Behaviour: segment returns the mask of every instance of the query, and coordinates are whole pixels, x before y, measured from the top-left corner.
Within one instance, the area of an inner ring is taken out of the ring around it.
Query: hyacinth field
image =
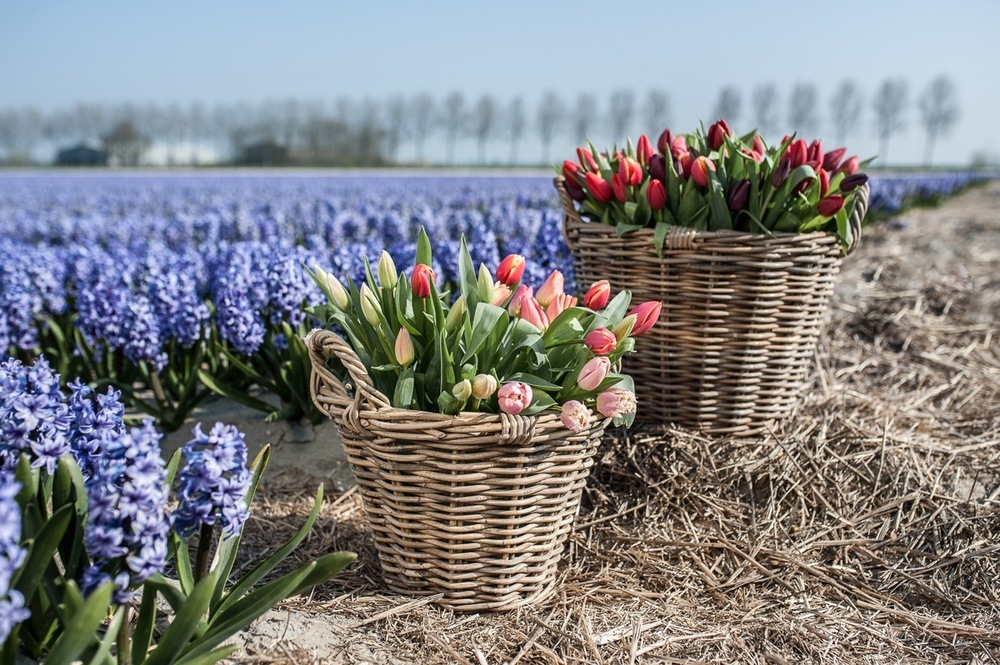
[[[305,308],[320,302],[322,295],[304,268],[318,265],[340,276],[363,277],[365,257],[373,259],[386,248],[399,266],[413,265],[416,230],[425,226],[435,246],[435,272],[442,288],[457,278],[450,273],[460,236],[465,235],[476,263],[494,265],[509,252],[529,257],[527,281],[539,284],[552,269],[561,270],[572,283],[572,260],[561,234],[561,213],[549,178],[535,176],[382,177],[264,174],[208,175],[0,175],[0,348],[26,361],[42,353],[53,360],[61,377],[78,377],[96,387],[114,385],[133,410],[154,416],[163,429],[177,429],[197,404],[214,391],[278,417],[319,419],[307,395],[308,361],[300,340],[313,324]],[[927,200],[955,193],[978,178],[973,173],[875,176],[872,181],[873,212],[895,213],[913,199]],[[280,398],[265,402],[252,394],[260,388]]]

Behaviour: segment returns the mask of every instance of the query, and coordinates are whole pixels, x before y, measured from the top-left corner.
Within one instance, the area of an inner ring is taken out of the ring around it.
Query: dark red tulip
[[[614,197],[614,193],[610,184],[597,174],[588,172],[585,177],[587,188],[598,202],[607,203]]]
[[[620,173],[617,173],[613,175],[611,187],[615,198],[621,203],[625,203],[627,199],[627,189],[626,184]]]
[[[818,173],[820,182],[820,197],[825,197],[829,190],[830,181],[828,173],[825,169],[821,168]]]
[[[807,153],[807,162],[819,161],[821,165],[824,155],[821,142],[819,140],[815,140],[808,146]]]
[[[659,180],[655,179],[651,181],[646,193],[647,200],[650,206],[654,210],[660,210],[665,207],[667,200],[667,194],[664,184]]]
[[[580,163],[586,171],[595,172],[599,171],[599,167],[590,150],[584,147],[578,147],[577,152]]]
[[[866,173],[855,173],[845,177],[840,184],[840,191],[849,192],[866,183],[869,179]]]
[[[642,164],[648,164],[650,160],[656,153],[651,144],[647,136],[643,134],[639,138],[636,146],[636,150],[638,161]]]
[[[702,187],[707,187],[709,182],[709,171],[715,172],[716,168],[713,162],[709,159],[703,156],[699,156],[694,161],[691,167],[691,177],[695,183]]]
[[[564,181],[564,186],[571,199],[578,202],[585,200],[586,194],[580,185],[574,180],[567,180]]]
[[[830,172],[835,172],[840,164],[846,152],[846,147],[841,147],[826,153],[823,157],[823,168]]]
[[[772,187],[779,188],[786,180],[791,170],[790,161],[786,155],[781,160],[777,169],[772,173],[771,182]]]
[[[657,154],[649,159],[649,172],[653,179],[665,182],[666,178],[666,162],[664,156]]]
[[[728,124],[724,119],[720,119],[709,127],[707,137],[709,145],[712,150],[718,150],[723,144],[726,136],[731,136],[732,132]]]
[[[619,169],[618,173],[621,177],[624,184],[628,186],[637,186],[642,180],[643,173],[641,165],[635,160],[627,156],[623,155],[619,157]]]
[[[580,168],[578,164],[569,160],[565,160],[562,167],[562,171],[564,178],[568,181],[578,181]]]
[[[856,173],[860,166],[859,160],[856,156],[852,156],[841,164],[837,171],[846,175],[852,175]]]
[[[658,149],[661,154],[666,155],[671,148],[674,138],[673,134],[669,129],[665,129],[658,138],[657,145]]]
[[[790,159],[792,169],[796,168],[806,163],[808,150],[805,141],[801,139],[797,139],[790,144],[786,152],[786,156]]]
[[[819,215],[826,217],[832,217],[838,213],[844,206],[844,200],[843,196],[834,194],[825,197],[820,200],[817,206],[817,211]]]
[[[747,203],[750,191],[750,180],[744,179],[737,183],[735,187],[730,191],[728,199],[728,206],[731,211],[737,212],[743,209]]]

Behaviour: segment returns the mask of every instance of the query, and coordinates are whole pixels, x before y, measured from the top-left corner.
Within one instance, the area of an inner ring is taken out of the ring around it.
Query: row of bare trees
[[[253,145],[270,145],[285,151],[298,163],[375,164],[401,162],[401,145],[410,144],[413,163],[427,162],[425,148],[432,137],[443,141],[445,163],[455,164],[458,143],[471,140],[478,164],[526,162],[521,149],[526,140],[533,137],[541,164],[549,162],[552,143],[559,137],[622,139],[639,127],[652,134],[671,123],[671,98],[665,90],[651,90],[640,96],[628,88],[611,91],[603,108],[595,94],[582,93],[569,102],[553,91],[544,92],[533,108],[520,96],[504,101],[489,93],[471,100],[459,91],[438,99],[426,93],[378,100],[341,98],[332,103],[291,99],[254,104],[188,105],[115,105],[83,104],[46,114],[31,108],[0,111],[0,157],[10,161],[30,159],[38,145],[60,146],[83,141],[109,144],[109,137],[134,134],[143,139],[137,145],[159,144],[170,164],[192,163],[209,148],[218,161],[235,160]],[[785,101],[775,84],[763,84],[750,90],[745,109],[743,92],[734,85],[721,89],[710,118],[725,118],[737,129],[755,127],[772,140],[789,131],[813,137],[823,131],[839,144],[863,129],[866,108],[870,113],[870,125],[880,140],[879,162],[887,163],[890,141],[906,127],[912,108],[907,81],[887,78],[867,99],[857,83],[845,80],[823,101],[815,84],[794,84]],[[931,164],[935,144],[957,121],[959,109],[955,85],[943,75],[928,83],[915,102],[926,135],[925,162]],[[506,159],[487,153],[503,140],[507,144]],[[137,142],[129,143],[131,159]]]

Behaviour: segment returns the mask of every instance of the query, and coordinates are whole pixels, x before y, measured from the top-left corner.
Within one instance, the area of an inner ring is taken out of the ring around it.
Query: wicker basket
[[[544,599],[554,588],[558,564],[579,508],[582,491],[607,421],[592,420],[590,429],[576,435],[562,425],[557,414],[532,417],[471,413],[454,416],[391,407],[388,399],[374,388],[362,363],[348,344],[332,332],[315,330],[306,339],[312,363],[311,394],[316,406],[337,423],[372,528],[385,582],[390,590],[409,595],[444,594],[438,602],[462,611],[507,610]],[[353,393],[327,369],[331,354],[343,363],[353,382]]]
[[[652,229],[643,229],[618,239],[613,226],[583,222],[564,186],[562,176],[554,180],[565,213],[564,234],[573,253],[578,286],[582,289],[594,281],[607,278],[615,289],[629,288],[637,301],[656,300],[664,305],[660,319],[651,331],[636,339],[636,353],[624,360],[624,370],[634,377],[639,405],[636,421],[647,424],[673,424],[711,434],[743,436],[758,434],[773,422],[787,417],[800,398],[843,254],[839,239],[827,232],[765,235],[731,231],[703,232],[673,226],[668,233],[661,258],[656,255]],[[848,252],[857,244],[869,200],[869,190],[867,184],[857,191],[858,203],[850,220],[853,240]]]

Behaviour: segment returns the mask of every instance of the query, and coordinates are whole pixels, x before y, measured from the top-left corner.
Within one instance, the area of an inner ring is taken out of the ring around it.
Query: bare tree
[[[843,144],[847,136],[856,127],[862,108],[862,95],[855,81],[844,80],[838,87],[831,99],[831,118],[834,126],[836,139],[838,144]]]
[[[416,95],[411,102],[411,127],[415,148],[416,161],[424,162],[424,143],[434,124],[435,116],[435,104],[433,99],[426,91]]]
[[[551,143],[564,117],[565,113],[562,101],[554,91],[548,89],[543,95],[540,102],[537,119],[537,127],[542,148],[542,164],[548,163]]]
[[[650,90],[647,96],[644,107],[644,121],[646,131],[654,134],[654,137],[670,124],[670,100],[669,96],[665,91],[659,90]]]
[[[789,100],[789,123],[792,129],[800,135],[810,135],[815,133],[818,125],[817,109],[818,101],[818,94],[814,84],[799,84],[793,86]]]
[[[467,118],[465,110],[465,99],[461,92],[455,91],[444,100],[443,109],[443,122],[446,134],[447,160],[449,164],[455,164],[455,145],[460,135],[464,132],[467,122]]]
[[[399,146],[406,131],[408,118],[406,103],[402,96],[397,95],[387,100],[384,107],[385,125],[385,138],[387,154],[394,159],[398,158]]]
[[[620,141],[624,142],[626,133],[633,120],[634,110],[634,95],[632,91],[624,89],[614,91],[611,95],[609,106],[609,119],[615,142]]]
[[[597,101],[594,95],[586,93],[581,93],[577,99],[573,114],[573,125],[574,137],[577,142],[582,142],[589,137],[589,132],[592,131],[596,117]]]
[[[509,107],[507,115],[507,131],[510,142],[510,149],[508,161],[509,165],[515,165],[517,161],[518,148],[526,126],[526,113],[523,98],[519,96],[512,100]]]
[[[137,166],[141,163],[142,157],[148,145],[148,139],[139,132],[131,120],[125,119],[117,122],[110,132],[103,137],[103,144],[110,159],[118,166],[133,167]]]
[[[934,148],[938,137],[947,133],[958,119],[959,110],[954,83],[946,76],[942,75],[937,77],[929,83],[921,95],[919,103],[921,117],[927,136],[924,160],[925,164],[929,166],[932,162]]]
[[[875,115],[875,127],[880,140],[880,146],[879,157],[883,165],[888,164],[888,148],[891,137],[905,127],[904,113],[908,105],[908,85],[904,79],[886,79],[880,86],[873,100],[873,108]]]
[[[751,101],[754,115],[754,121],[759,132],[766,137],[776,131],[778,120],[778,95],[776,87],[769,83],[758,86],[753,92]]]
[[[735,126],[738,122],[741,115],[742,105],[742,100],[740,92],[733,86],[727,85],[720,90],[719,96],[713,114],[713,119],[725,119],[730,126]]]
[[[491,95],[485,94],[477,100],[471,115],[471,130],[476,139],[477,144],[478,164],[486,164],[486,149],[488,141],[495,132],[497,121],[497,102]]]

